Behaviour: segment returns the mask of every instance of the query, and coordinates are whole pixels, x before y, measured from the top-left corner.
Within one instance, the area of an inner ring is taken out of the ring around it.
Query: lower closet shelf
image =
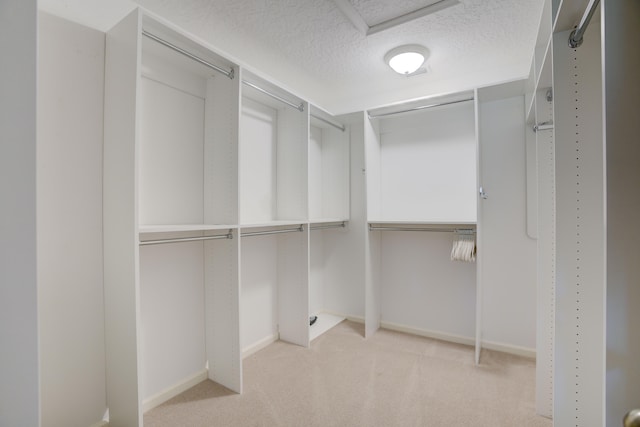
[[[344,317],[326,313],[317,313],[317,320],[314,324],[310,326],[310,342],[316,338],[329,330],[343,321],[346,318]]]

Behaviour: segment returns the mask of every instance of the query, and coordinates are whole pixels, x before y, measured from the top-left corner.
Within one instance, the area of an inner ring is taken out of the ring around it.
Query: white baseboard
[[[475,338],[467,337],[436,331],[426,330],[388,322],[381,322],[381,327],[387,329],[435,339],[472,346],[475,346]],[[482,349],[497,351],[535,359],[536,355],[535,349],[528,348],[514,345],[487,341],[482,341],[481,345]]]
[[[242,350],[242,359],[243,359],[251,355],[273,343],[279,339],[279,335],[275,333],[274,335],[268,336],[253,344],[247,347]]]
[[[536,350],[534,349],[518,346],[507,344],[498,343],[489,341],[483,341],[481,344],[482,348],[485,349],[503,352],[534,359],[536,358]]]
[[[148,398],[143,401],[143,413],[148,411],[158,406],[172,398],[194,386],[208,378],[208,369],[204,369],[186,380],[185,380],[163,390],[155,395]]]
[[[88,427],[107,427],[109,426],[109,422],[104,420],[93,424],[90,426]]]
[[[391,330],[425,337],[432,338],[455,343],[473,346],[475,346],[475,338],[466,337],[437,331],[426,330],[384,321],[380,323],[382,328]]]

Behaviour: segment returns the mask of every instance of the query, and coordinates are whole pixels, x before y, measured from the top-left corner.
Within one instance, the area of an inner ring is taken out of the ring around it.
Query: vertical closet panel
[[[553,417],[554,383],[556,287],[556,147],[555,132],[552,126],[544,130],[539,130],[535,133],[536,153],[536,183],[538,197],[537,210],[538,223],[537,228],[537,312],[536,335],[536,410],[538,414],[549,417]],[[530,124],[532,128],[537,123],[549,123],[553,120],[554,105],[546,96],[546,88],[534,93],[534,122]]]
[[[312,232],[309,241],[310,262],[309,269],[309,315],[316,315],[325,310],[325,287],[330,284],[328,278],[333,276],[325,274],[326,270],[327,262],[324,243],[325,232],[317,231],[319,232]]]
[[[482,218],[482,241],[479,251],[482,255],[482,341],[488,343],[507,343],[512,349],[535,353],[536,343],[536,241],[527,237],[526,182],[524,115],[524,96],[479,102],[479,121],[481,160],[481,183],[489,198],[481,200]]]
[[[365,337],[371,336],[380,328],[381,314],[381,288],[380,265],[381,256],[380,239],[380,232],[373,232],[365,231]],[[366,177],[365,183],[366,187],[366,206],[367,220],[379,217],[381,213],[380,172],[381,162],[378,123],[370,121],[365,112],[364,117],[364,150],[365,166],[363,170]]]
[[[607,288],[606,329],[607,343],[606,425],[615,425],[625,413],[634,408],[640,408],[640,331],[638,327],[640,323],[640,262],[640,245],[640,225],[637,220],[640,209],[640,146],[637,142],[640,134],[640,121],[638,117],[640,97],[640,84],[637,75],[640,65],[640,1],[607,1],[602,4],[604,19],[603,38],[605,99],[607,211]]]
[[[603,149],[601,52],[598,22],[592,22],[581,47],[572,50],[567,44],[569,32],[554,34],[554,72],[555,104],[557,236],[556,325],[554,420],[558,425],[604,424],[604,383],[605,371],[604,348],[605,303],[604,166]]]
[[[240,268],[239,264],[240,254],[240,239],[236,231],[233,239],[215,240],[205,242],[204,262],[205,266],[205,305],[206,321],[205,325],[206,339],[206,352],[208,363],[210,379],[238,393],[242,393],[241,338],[240,295]]]
[[[286,107],[278,112],[278,140],[276,157],[277,171],[276,195],[277,199],[276,218],[281,219],[308,219],[307,197],[308,191],[307,187],[308,179],[307,171],[309,115],[305,112],[301,112],[296,109]]]
[[[140,14],[136,10],[107,33],[105,60],[105,118],[103,203],[105,212],[103,225],[104,249],[105,342],[106,348],[106,390],[111,424],[115,426],[142,426],[142,411],[139,387],[140,381],[138,343],[139,329],[138,228],[136,160],[137,156],[136,140],[138,91],[140,62]]]
[[[299,345],[309,347],[309,229],[303,232],[285,233],[277,236],[277,248],[278,252],[277,269],[278,284],[277,288],[278,300],[278,328],[280,339]]]
[[[309,161],[308,165],[309,183],[309,218],[327,218],[324,214],[324,207],[323,203],[324,197],[323,191],[324,187],[323,160],[323,131],[321,128],[311,125],[309,135]]]
[[[216,75],[208,78],[206,82],[204,145],[204,222],[210,224],[237,224],[239,219],[239,174],[238,170],[239,162],[238,142],[240,113],[239,87],[241,83],[239,77],[231,80],[224,76]]]

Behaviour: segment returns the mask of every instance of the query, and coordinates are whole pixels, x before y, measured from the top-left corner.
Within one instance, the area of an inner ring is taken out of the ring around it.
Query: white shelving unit
[[[349,203],[349,137],[337,120],[316,108],[311,140],[309,103],[232,63],[174,27],[140,9],[135,11],[108,32],[106,54],[104,185],[105,304],[107,355],[107,395],[111,421],[114,425],[141,426],[143,413],[207,377],[234,391],[242,393],[242,357],[279,338],[306,347],[310,346],[310,259],[321,268],[313,272],[337,285],[326,285],[334,292],[339,289],[340,263],[333,262],[330,248],[310,253],[311,241],[332,241],[334,246],[348,237]],[[313,337],[335,325],[338,318],[323,316],[313,330]]]
[[[366,190],[368,230],[365,239],[366,308],[365,312],[366,336],[372,335],[380,326],[470,344],[475,343],[476,266],[472,264],[453,263],[449,259],[452,244],[451,231],[457,228],[476,229],[477,213],[477,147],[473,93],[463,93],[445,97],[422,101],[422,105],[409,105],[369,112],[369,117],[364,117],[364,137],[366,168]],[[435,105],[423,110],[424,105]]]

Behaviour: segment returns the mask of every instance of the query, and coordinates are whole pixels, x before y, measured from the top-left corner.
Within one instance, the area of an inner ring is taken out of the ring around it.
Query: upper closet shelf
[[[317,218],[311,219],[309,220],[309,224],[324,224],[337,223],[341,223],[348,222],[348,218],[343,218],[335,217],[333,218]]]
[[[139,227],[139,234],[156,233],[186,232],[198,231],[221,230],[237,229],[239,227],[236,225],[206,224],[166,224],[161,225],[145,225]]]
[[[287,226],[297,226],[309,224],[307,220],[302,220],[298,219],[298,220],[293,219],[291,220],[276,220],[267,222],[259,223],[252,223],[242,224],[238,227],[245,229],[246,228],[265,228]]]
[[[443,226],[447,227],[456,226],[462,226],[467,227],[472,226],[476,227],[476,222],[460,221],[425,221],[403,220],[369,220],[368,223],[370,225],[387,225],[410,226]]]

